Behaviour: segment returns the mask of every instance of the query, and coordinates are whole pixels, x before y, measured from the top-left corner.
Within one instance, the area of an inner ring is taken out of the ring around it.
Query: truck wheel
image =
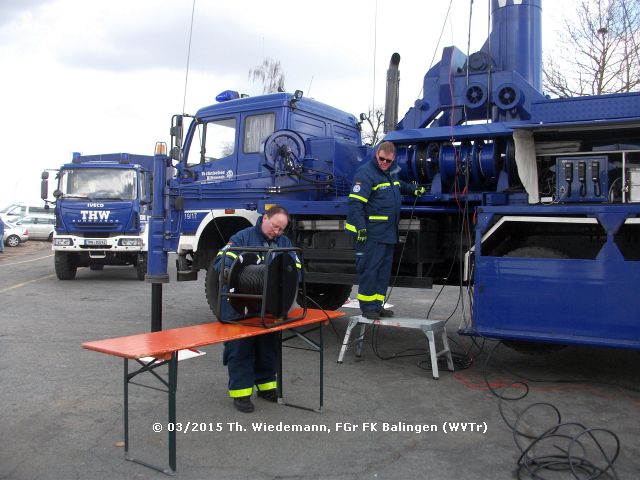
[[[77,267],[73,265],[72,259],[70,255],[64,252],[55,252],[54,259],[55,271],[58,279],[63,280],[72,280],[76,277]]]
[[[14,247],[18,247],[20,243],[20,238],[16,235],[10,235],[6,240],[6,242],[7,246]]]
[[[210,308],[215,317],[215,312],[217,304],[218,299],[219,277],[219,273],[215,270],[214,265],[214,261],[212,260],[207,271],[205,281],[205,292],[207,301]]]
[[[144,253],[139,255],[136,265],[137,279],[141,281],[144,281],[146,273],[147,273],[147,255],[148,254]]]
[[[523,354],[532,355],[544,355],[556,352],[562,349],[567,345],[538,342],[532,342],[517,340],[504,340],[503,343],[506,347]],[[529,247],[521,247],[510,251],[503,256],[507,257],[520,258],[565,259],[571,257],[560,251],[545,247],[527,246]]]
[[[352,285],[336,284],[306,284],[308,300],[307,308],[320,308],[326,310],[337,310],[341,308],[348,299],[352,289]],[[303,305],[302,291],[299,289],[297,301],[299,305]]]
[[[90,267],[90,270],[95,271],[99,271],[104,269],[104,265],[100,264],[92,264],[88,267]]]

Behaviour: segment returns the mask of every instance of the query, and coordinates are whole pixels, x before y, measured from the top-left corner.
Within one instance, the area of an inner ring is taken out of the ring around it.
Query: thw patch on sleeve
[[[352,191],[355,193],[356,193],[360,192],[361,188],[360,184],[358,183],[356,183],[353,187]]]

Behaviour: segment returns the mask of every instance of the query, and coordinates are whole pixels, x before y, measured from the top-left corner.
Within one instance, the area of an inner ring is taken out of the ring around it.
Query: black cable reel
[[[286,318],[295,300],[298,290],[298,269],[294,260],[288,252],[298,250],[294,248],[245,247],[236,249],[238,254],[231,267],[220,272],[216,317],[223,323],[240,323],[250,317],[259,317],[263,327],[273,326],[273,320],[278,319],[279,324],[284,321],[289,322],[303,318],[307,315],[304,307],[302,317],[292,318]],[[224,319],[225,315],[221,315],[221,303],[227,301],[240,318],[230,319]],[[234,249],[229,249],[222,254],[226,255]]]

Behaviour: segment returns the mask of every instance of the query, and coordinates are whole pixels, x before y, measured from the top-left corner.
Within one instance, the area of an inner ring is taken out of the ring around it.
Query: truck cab
[[[202,108],[196,113],[182,138],[182,116],[175,117],[172,132],[172,157],[177,160],[175,176],[169,180],[171,195],[181,199],[182,209],[172,211],[173,249],[178,252],[178,280],[194,280],[199,269],[208,270],[216,253],[235,232],[255,223],[263,206],[260,202],[284,198],[297,204],[310,201],[305,213],[287,205],[293,220],[316,214],[315,205],[333,202],[342,214],[346,214],[346,195],[350,188],[354,171],[366,158],[371,149],[362,145],[360,125],[354,116],[323,103],[303,97],[301,91],[293,93],[276,93],[257,97],[237,98]],[[290,234],[295,243],[293,227]]]
[[[137,270],[138,279],[143,280],[146,272],[147,233],[146,228],[150,200],[152,156],[117,154],[85,156],[74,154],[72,163],[61,166],[57,175],[58,187],[54,193],[56,200],[56,227],[53,239],[56,273],[59,279],[74,279],[78,267],[89,267],[93,270],[101,270],[106,265],[133,265]]]

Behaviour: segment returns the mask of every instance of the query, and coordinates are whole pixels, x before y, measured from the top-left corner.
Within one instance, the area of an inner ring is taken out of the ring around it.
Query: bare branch
[[[575,21],[565,19],[563,32],[559,38],[558,54],[554,52],[555,60],[546,59],[543,71],[544,87],[547,93],[561,97],[610,93],[616,93],[640,90],[640,46],[640,2],[636,0],[583,0],[578,7]]]
[[[362,133],[362,137],[363,143],[371,145],[376,145],[380,139],[384,122],[384,112],[380,107],[374,109],[370,109],[363,120],[364,126]]]
[[[279,61],[266,57],[260,65],[250,68],[248,75],[248,78],[254,82],[259,80],[263,85],[263,93],[271,93],[284,91],[284,83],[285,77]]]

